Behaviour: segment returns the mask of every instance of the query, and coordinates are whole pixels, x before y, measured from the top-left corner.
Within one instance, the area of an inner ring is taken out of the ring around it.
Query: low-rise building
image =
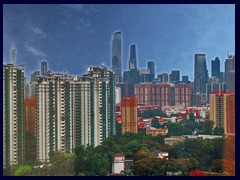
[[[157,158],[163,159],[167,159],[168,161],[168,157],[169,153],[167,152],[162,152],[158,150],[155,150],[150,153]]]
[[[198,138],[207,139],[214,139],[221,138],[224,136],[214,135],[183,135],[183,137],[185,137],[189,139],[194,139]]]
[[[185,137],[179,136],[171,136],[173,137],[166,138],[164,139],[164,143],[168,145],[172,146],[180,142],[183,142],[185,139]]]
[[[123,154],[115,154],[114,157],[114,161],[112,165],[112,173],[115,174],[122,174],[122,171],[124,171],[124,167],[125,155]]]
[[[124,174],[124,171],[130,173],[131,173],[131,168],[133,165],[133,159],[125,158],[125,154],[115,154],[114,157],[114,161],[112,165],[112,175],[115,175]]]
[[[158,129],[153,127],[149,127],[147,128],[146,129],[146,134],[151,134],[152,136],[156,136],[160,134],[161,135],[166,135],[168,133],[168,129],[166,128],[160,128]]]

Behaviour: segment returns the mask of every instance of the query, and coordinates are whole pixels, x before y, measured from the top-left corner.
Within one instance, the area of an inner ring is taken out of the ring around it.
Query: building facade
[[[175,104],[182,104],[186,107],[189,107],[191,104],[191,96],[190,85],[188,84],[181,83],[179,84],[175,84]]]
[[[137,69],[137,54],[136,50],[137,52],[136,45],[137,44],[131,44],[130,47],[130,51],[129,66],[129,70],[133,69]]]
[[[194,72],[194,93],[205,93],[206,91],[206,84],[208,81],[208,72],[206,64],[206,55],[204,54],[195,54]]]
[[[185,76],[182,76],[182,82],[187,83],[191,82],[189,81],[189,77],[187,75],[183,75]]]
[[[227,91],[230,91],[235,92],[235,55],[229,55],[225,62],[225,78]]]
[[[212,77],[218,77],[216,78],[220,79],[220,61],[219,57],[216,57],[215,60],[212,60],[211,63]]]
[[[226,135],[230,135],[234,134],[235,136],[235,94],[233,93],[229,93],[224,96],[224,131]]]
[[[122,34],[121,36],[122,32],[120,31],[116,32],[112,35],[112,68],[115,73],[116,84],[117,83],[122,82]]]
[[[163,74],[158,74],[158,78],[160,82],[166,82],[164,83],[168,82],[168,73],[161,73]]]
[[[49,74],[49,77],[45,76],[39,77],[38,83],[36,88],[37,108],[37,159],[40,161],[45,162],[49,160],[49,153],[52,151],[60,151],[68,153],[72,153],[77,146],[84,145],[84,146],[91,145],[96,146],[103,142],[107,137],[116,133],[115,117],[114,113],[115,103],[115,81],[114,72],[104,67],[89,67],[86,74],[81,77],[72,77],[65,74]]]
[[[30,78],[31,83],[33,81],[37,81],[37,76],[41,75],[40,74],[40,71],[33,71],[35,72],[31,73]]]
[[[172,70],[170,76],[170,82],[172,82],[176,83],[180,81],[180,71],[178,70]]]
[[[15,66],[11,64],[3,65],[3,163],[4,167],[8,167],[11,165],[23,163],[24,153],[24,106],[23,108],[24,102],[24,72],[23,68]]]
[[[47,61],[42,61],[41,64],[41,75],[47,75],[48,70],[47,69]]]
[[[209,103],[210,103],[210,93],[213,92],[217,92],[226,91],[226,83],[224,82],[220,82],[218,78],[214,77],[213,77],[209,83],[207,83],[206,88],[206,102]]]
[[[145,104],[146,106],[153,105],[160,105],[160,109],[161,108],[165,106],[169,106],[170,104],[170,84],[164,83],[141,83],[135,85],[135,94],[137,97],[139,103],[141,104]]]
[[[136,96],[132,96],[129,98],[123,98],[121,102],[121,113],[122,119],[121,117],[122,125],[122,134],[127,133],[125,132],[138,133],[138,123],[137,118],[138,114],[137,110],[138,104],[137,98]]]
[[[34,96],[31,97],[24,100],[24,111],[25,127],[25,132],[29,132],[35,135],[36,133],[36,97]]]
[[[233,93],[228,93],[225,91],[223,91],[219,93],[215,92],[211,93],[210,98],[210,120],[214,121],[215,124],[213,125],[216,127],[223,127],[224,129],[225,134],[235,134],[235,94]]]
[[[155,62],[153,61],[148,61],[147,64],[148,68],[150,72],[150,82],[152,82],[155,78]]]
[[[117,86],[116,87],[122,88],[121,89],[121,98],[125,97],[129,97],[134,95],[134,84],[126,83],[119,83],[115,85]]]
[[[159,134],[164,136],[164,135],[168,134],[168,129],[166,128],[159,128],[159,129],[152,127],[147,127],[146,130],[146,134],[152,134],[150,135],[155,136],[159,135]]]

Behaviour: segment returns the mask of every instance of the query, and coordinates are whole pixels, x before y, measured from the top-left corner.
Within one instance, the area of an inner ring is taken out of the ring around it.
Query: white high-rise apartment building
[[[115,90],[114,73],[110,70],[104,67],[90,67],[85,75],[81,77],[72,77],[65,74],[51,74],[53,75],[39,77],[38,83],[36,86],[37,112],[37,159],[43,162],[48,161],[50,151],[60,151],[68,153],[72,153],[77,146],[84,145],[84,146],[91,145],[96,146],[109,136],[116,133],[114,110],[115,98]]]
[[[15,66],[12,64],[3,65],[3,161],[4,167],[8,167],[10,165],[18,164],[23,162],[24,146],[23,144],[24,140],[23,132],[24,128],[24,111],[23,107],[24,93],[24,72],[23,68],[19,66]]]

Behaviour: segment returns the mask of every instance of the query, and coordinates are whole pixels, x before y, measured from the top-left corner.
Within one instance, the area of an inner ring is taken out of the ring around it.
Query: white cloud
[[[31,46],[27,45],[25,45],[25,49],[29,52],[33,54],[34,56],[47,57],[47,55],[40,50],[37,49]]]
[[[43,34],[43,32],[40,28],[34,27],[33,26],[32,31],[36,34]]]
[[[44,38],[46,37],[46,33],[44,32],[43,31],[43,30],[37,27],[32,27],[30,28],[32,32],[36,35],[39,35]]]

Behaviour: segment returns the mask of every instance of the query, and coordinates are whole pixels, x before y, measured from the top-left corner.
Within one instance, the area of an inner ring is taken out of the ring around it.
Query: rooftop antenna
[[[227,52],[227,58],[229,55],[229,49]]]
[[[14,46],[11,48],[11,59],[13,66],[15,62],[16,53],[16,50]]]

